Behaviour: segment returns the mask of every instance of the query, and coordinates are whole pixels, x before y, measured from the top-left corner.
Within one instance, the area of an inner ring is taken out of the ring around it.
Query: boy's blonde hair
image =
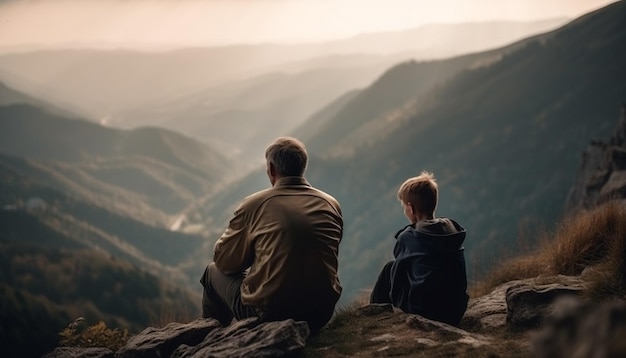
[[[409,203],[412,205],[414,210],[424,214],[434,214],[437,205],[438,197],[438,186],[432,173],[424,171],[418,176],[407,179],[400,187],[397,193],[397,198],[405,203]]]

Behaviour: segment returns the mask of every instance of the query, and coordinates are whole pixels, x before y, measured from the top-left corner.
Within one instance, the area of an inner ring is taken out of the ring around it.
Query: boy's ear
[[[414,215],[415,213],[415,209],[412,203],[411,202],[407,202],[407,205],[409,209],[411,214]]]

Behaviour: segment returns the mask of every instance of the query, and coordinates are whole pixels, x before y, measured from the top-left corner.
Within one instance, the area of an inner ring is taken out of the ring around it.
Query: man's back
[[[333,197],[312,187],[302,177],[286,177],[278,180],[272,188],[254,194],[246,198],[241,205],[235,218],[241,217],[241,224],[245,226],[246,250],[225,250],[217,243],[214,258],[217,267],[225,271],[236,271],[246,265],[246,261],[251,260],[250,270],[243,282],[241,290],[243,302],[269,314],[274,314],[277,310],[290,312],[310,309],[312,307],[334,306],[341,292],[337,271],[338,248],[342,235],[343,224],[339,205]],[[241,267],[232,267],[232,263],[239,263]],[[221,242],[228,241],[228,237],[222,237]],[[245,252],[247,257],[241,257],[240,252]]]

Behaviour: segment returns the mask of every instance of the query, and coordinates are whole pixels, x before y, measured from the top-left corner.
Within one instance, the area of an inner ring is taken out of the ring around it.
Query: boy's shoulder
[[[407,234],[404,234],[410,231],[414,231],[415,229],[414,224],[409,224],[404,227],[396,232],[395,236],[394,234],[395,239],[399,239],[401,235],[402,236]]]

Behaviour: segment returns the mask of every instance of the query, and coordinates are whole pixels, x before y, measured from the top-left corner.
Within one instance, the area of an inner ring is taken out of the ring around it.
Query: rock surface
[[[550,311],[551,303],[559,296],[566,294],[579,294],[584,287],[584,282],[580,277],[559,275],[548,277],[542,277],[523,280],[515,280],[500,285],[488,294],[469,301],[468,307],[461,323],[462,328],[472,331],[492,331],[506,326],[515,330],[523,330],[531,327]]]
[[[581,294],[583,289],[583,284],[568,284],[558,283],[539,285],[531,283],[523,283],[509,287],[506,291],[507,314],[506,317],[507,324],[513,329],[522,330],[527,329],[538,328],[542,322],[544,318],[550,315],[554,308],[554,302],[560,298],[567,296],[577,296]]]
[[[179,346],[184,344],[193,346],[201,342],[209,332],[221,329],[221,325],[217,320],[209,319],[198,319],[188,323],[171,323],[162,328],[158,328],[150,327],[130,338],[126,345],[115,355],[120,358],[131,357],[169,357]]]
[[[310,333],[307,323],[290,320],[260,323],[256,317],[236,322],[223,329],[215,330],[209,333],[202,342],[194,346],[183,345],[178,348],[171,357],[173,358],[212,357],[278,357],[293,353],[305,347],[307,338]]]
[[[65,347],[57,347],[54,351],[43,356],[43,358],[114,358],[114,352],[107,348],[92,347],[92,348]]]
[[[106,348],[90,348],[60,347],[43,357],[48,358],[145,358],[190,357],[277,357],[293,353],[303,348],[310,332],[306,322],[296,322],[291,320],[272,322],[260,322],[256,317],[236,322],[227,327],[222,327],[218,321],[211,319],[198,319],[189,323],[171,323],[162,328],[156,328],[150,327],[130,339],[125,346],[116,353]]]
[[[468,303],[468,307],[461,322],[461,327],[475,331],[490,329],[496,329],[504,327],[506,324],[507,309],[506,304],[506,289],[520,283],[520,281],[511,281],[498,286],[490,293],[475,299],[471,299]]]

